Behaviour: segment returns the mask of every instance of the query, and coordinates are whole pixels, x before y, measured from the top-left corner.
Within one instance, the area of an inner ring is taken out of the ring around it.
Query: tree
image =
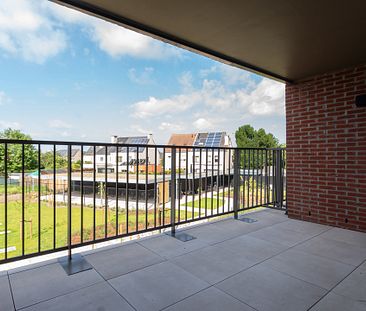
[[[279,147],[279,142],[277,138],[271,133],[266,133],[266,131],[262,128],[255,130],[252,126],[247,124],[238,128],[238,129],[235,133],[236,143],[238,147],[243,148],[275,148]]]
[[[44,153],[41,155],[41,167],[44,169],[50,170],[54,168],[54,155],[53,151],[49,151]],[[55,156],[56,168],[57,169],[63,169],[67,168],[68,164],[68,163],[67,159],[56,152]]]
[[[276,148],[280,147],[278,139],[271,133],[268,133],[262,128],[255,130],[252,126],[247,124],[238,128],[238,129],[235,133],[236,143],[239,148]],[[251,169],[256,169],[261,168],[264,166],[266,159],[266,154],[262,151],[256,151],[242,150],[240,153],[240,163],[242,168]],[[272,163],[270,152],[267,156],[267,163],[270,164]]]
[[[7,168],[9,173],[14,172],[22,172],[22,158],[23,160],[22,144],[13,143],[8,143],[8,151]],[[38,166],[38,153],[34,145],[30,144],[24,144],[24,170],[27,171],[36,169]],[[21,131],[8,128],[0,133],[0,139],[19,140],[31,140],[30,136],[23,133]],[[5,144],[1,143],[0,146],[0,172],[5,172],[5,163],[4,159],[5,151]]]

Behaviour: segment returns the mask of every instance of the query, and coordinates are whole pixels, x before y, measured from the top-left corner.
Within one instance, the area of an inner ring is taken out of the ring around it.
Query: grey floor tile
[[[210,225],[201,226],[203,227],[198,226],[194,228],[186,230],[184,232],[193,236],[197,238],[198,240],[210,245],[229,239],[233,237],[233,234],[230,232],[213,225],[214,224],[210,224]]]
[[[203,247],[206,247],[208,244],[204,242],[200,239],[195,239],[187,242],[183,242],[170,236],[164,234],[157,237],[144,240],[139,242],[140,244],[156,253],[165,258],[172,258]]]
[[[11,274],[20,272],[37,268],[46,266],[47,265],[54,264],[58,262],[58,260],[57,258],[49,260],[38,262],[37,263],[29,264],[22,265],[16,268],[12,269],[8,271],[9,275]]]
[[[212,224],[213,227],[218,229],[223,230],[226,232],[228,237],[232,238],[249,233],[250,232],[257,230],[266,226],[266,224],[260,221],[259,221],[252,223],[246,223],[238,220],[232,219],[228,219],[230,220],[225,220],[218,222]],[[249,215],[245,217],[250,217]]]
[[[354,268],[354,266],[345,264],[312,254],[302,252],[291,249],[276,256],[264,262],[264,265],[276,270],[290,275],[323,288],[330,289],[347,276]]]
[[[316,286],[273,270],[262,265],[257,265],[230,278],[222,282],[215,286],[260,311],[269,311],[298,310],[296,311],[306,310],[322,297],[327,291]]]
[[[249,261],[224,248],[215,246],[210,246],[172,259],[172,262],[201,279],[206,281],[211,284],[214,284],[246,268],[250,267],[253,264]]]
[[[309,310],[314,311],[365,311],[366,309],[366,302],[360,302],[347,298],[343,296],[337,295],[333,293],[329,293],[312,308]]]
[[[106,279],[110,279],[145,267],[157,263],[162,262],[164,259],[137,243],[134,243],[99,252],[85,256],[86,260]]]
[[[159,310],[175,303],[209,286],[208,284],[175,265],[169,262],[164,262],[119,277],[108,281],[124,298],[138,310],[142,311],[146,310],[150,311]]]
[[[366,258],[366,248],[361,247],[357,246],[344,242],[336,240],[328,239],[318,236],[295,247],[294,249],[300,250],[306,252],[325,257],[336,260],[340,262],[357,266],[363,262]]]
[[[124,311],[131,311],[135,310],[110,286],[110,285],[106,282],[102,282],[83,289],[40,303],[24,309],[26,311],[81,311],[79,310],[88,311],[113,311],[117,310]]]
[[[332,229],[322,234],[321,236],[328,239],[332,239],[344,242],[360,247],[366,248],[366,233],[358,232],[355,231],[338,228],[332,228]]]
[[[14,310],[14,308],[11,293],[9,281],[7,275],[0,277],[0,310],[3,311],[10,311]]]
[[[334,293],[342,295],[350,298],[355,300],[359,300],[365,302],[366,300],[366,262],[354,271],[344,280],[336,287],[333,290]]]
[[[234,253],[241,258],[248,260],[253,263],[257,263],[273,256],[287,249],[287,247],[276,243],[268,242],[264,240],[255,238],[247,235],[243,235],[220,243],[215,245],[229,250]]]
[[[89,270],[69,276],[66,273],[59,263],[53,264],[9,275],[14,297],[15,304],[16,308],[26,307],[39,302],[57,297],[96,283],[103,281],[102,277],[94,270]]]
[[[323,225],[310,222],[303,221],[290,219],[288,221],[277,224],[273,227],[289,230],[292,230],[300,233],[304,233],[314,235],[314,236],[324,232],[331,229],[331,227]]]
[[[232,311],[254,311],[254,309],[221,291],[213,287],[211,287],[185,299],[182,301],[164,310],[165,311],[221,311],[225,310]]]
[[[284,246],[291,247],[308,239],[314,235],[312,234],[300,233],[296,231],[273,227],[269,227],[247,234],[250,236],[268,241],[270,242],[277,243]]]

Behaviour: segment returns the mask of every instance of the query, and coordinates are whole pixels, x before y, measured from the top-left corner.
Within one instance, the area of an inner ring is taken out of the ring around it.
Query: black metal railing
[[[241,211],[262,207],[285,209],[286,195],[286,162],[285,149],[235,148],[153,145],[136,145],[78,142],[0,140],[0,263],[12,261],[68,249],[70,257],[73,248],[151,231],[170,228],[174,234],[176,226],[199,220],[230,214],[237,218]]]

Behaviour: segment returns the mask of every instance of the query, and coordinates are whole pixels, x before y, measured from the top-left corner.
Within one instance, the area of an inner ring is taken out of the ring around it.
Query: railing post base
[[[90,270],[93,268],[84,258],[84,257],[79,254],[74,254],[72,259],[68,256],[60,258],[58,261],[65,271],[67,275],[72,275],[81,272],[85,271]]]

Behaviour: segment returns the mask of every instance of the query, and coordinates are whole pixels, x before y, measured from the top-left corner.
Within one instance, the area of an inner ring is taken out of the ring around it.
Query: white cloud
[[[194,127],[199,131],[208,130],[210,130],[214,128],[214,124],[210,121],[204,118],[199,118],[193,122]]]
[[[239,91],[237,94],[239,102],[241,106],[247,109],[249,114],[258,116],[261,115],[284,115],[285,111],[284,98],[284,84],[267,79],[263,79],[252,92],[248,93],[242,92]]]
[[[247,114],[255,116],[258,115],[284,115],[284,85],[280,83],[266,79],[259,82],[253,90],[249,91],[245,87],[234,90],[225,86],[223,82],[216,80],[208,80],[204,79],[200,89],[192,89],[185,93],[161,99],[155,97],[151,97],[147,100],[138,102],[132,105],[133,115],[140,118],[149,118],[164,115],[176,115],[193,108],[207,112],[230,114],[231,111],[242,115]]]
[[[91,37],[98,44],[99,48],[111,56],[117,58],[125,55],[150,59],[163,59],[173,55],[178,56],[180,52],[175,47],[164,44],[145,35],[135,32],[114,24],[101,21],[94,21]]]
[[[52,120],[50,120],[48,121],[48,125],[50,128],[63,129],[68,129],[72,128],[72,125],[64,121],[56,119]]]
[[[67,32],[71,30],[66,26],[74,25],[84,32],[102,51],[115,58],[130,56],[151,59],[165,59],[169,57],[180,57],[183,52],[175,47],[161,42],[152,38],[77,11],[45,0],[2,0],[0,8],[0,47],[7,55],[18,56],[28,61],[39,63],[43,63],[50,58],[65,50],[68,44]],[[83,49],[84,54],[89,56],[89,50]]]
[[[4,50],[6,54],[19,56],[28,61],[39,63],[43,63],[49,58],[55,56],[66,48],[67,40],[65,33],[57,27],[57,26],[42,10],[42,2],[22,0],[3,0],[0,7],[0,48]]]
[[[154,68],[150,67],[145,67],[142,72],[138,72],[135,68],[130,68],[128,72],[128,76],[131,81],[136,83],[139,84],[144,85],[153,83],[153,79],[152,76],[154,72]]]
[[[5,92],[1,91],[0,92],[0,106],[5,104],[9,102],[10,100],[10,99],[6,94]]]
[[[164,131],[168,130],[169,131],[178,131],[178,132],[183,130],[184,128],[185,127],[181,124],[166,122],[161,122],[161,123],[158,127],[159,130]]]
[[[0,120],[0,128],[5,129],[9,128],[16,129],[20,129],[21,127],[20,123],[15,121],[8,121]]]

